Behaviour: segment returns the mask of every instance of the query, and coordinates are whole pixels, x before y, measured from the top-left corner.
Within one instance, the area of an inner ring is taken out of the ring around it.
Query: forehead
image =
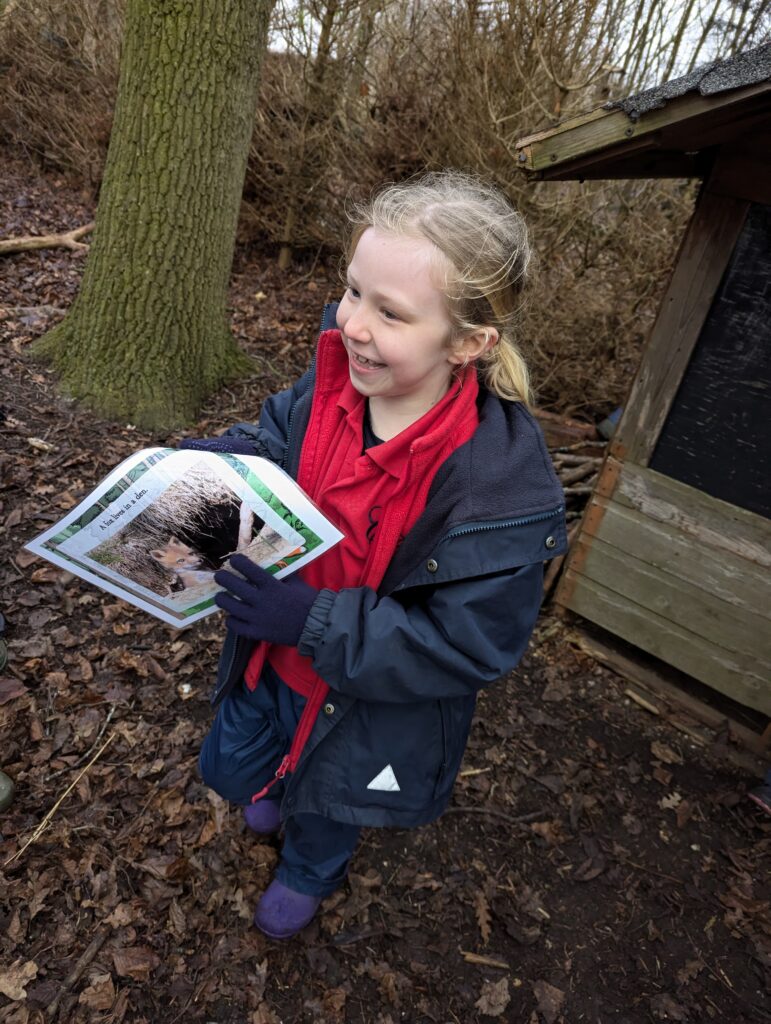
[[[394,234],[370,227],[364,231],[357,244],[349,264],[350,273],[360,284],[364,281],[381,292],[397,294],[414,302],[444,304],[444,294],[440,286],[442,275],[440,268],[443,257],[437,248],[427,239]]]

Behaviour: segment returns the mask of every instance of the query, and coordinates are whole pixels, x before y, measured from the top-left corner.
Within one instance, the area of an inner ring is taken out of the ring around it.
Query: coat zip
[[[564,507],[561,505],[548,512],[535,514],[511,520],[499,521],[495,523],[483,524],[476,526],[452,530],[448,533],[444,539],[448,539],[464,535],[514,526],[528,525],[535,522],[544,521],[560,514],[564,511]]]

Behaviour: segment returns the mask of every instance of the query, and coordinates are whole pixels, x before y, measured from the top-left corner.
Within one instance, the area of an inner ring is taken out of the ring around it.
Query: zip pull
[[[276,783],[284,778],[289,768],[291,762],[288,754],[282,760],[278,767],[272,780],[261,790],[251,797],[250,803],[253,804],[265,796]]]

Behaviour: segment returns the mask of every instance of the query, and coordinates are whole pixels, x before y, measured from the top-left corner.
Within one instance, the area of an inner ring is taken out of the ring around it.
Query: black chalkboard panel
[[[650,462],[651,468],[711,495],[758,514],[771,517],[770,471],[771,427],[771,205],[753,204],[700,336]]]

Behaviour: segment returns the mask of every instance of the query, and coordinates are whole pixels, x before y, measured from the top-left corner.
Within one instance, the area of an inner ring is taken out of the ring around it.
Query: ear
[[[485,352],[492,348],[499,341],[499,334],[497,329],[493,327],[478,328],[465,336],[453,346],[453,351],[449,361],[454,364],[461,365],[475,361]]]
[[[148,553],[156,560],[161,561],[164,556],[164,552],[159,549],[153,549]]]

